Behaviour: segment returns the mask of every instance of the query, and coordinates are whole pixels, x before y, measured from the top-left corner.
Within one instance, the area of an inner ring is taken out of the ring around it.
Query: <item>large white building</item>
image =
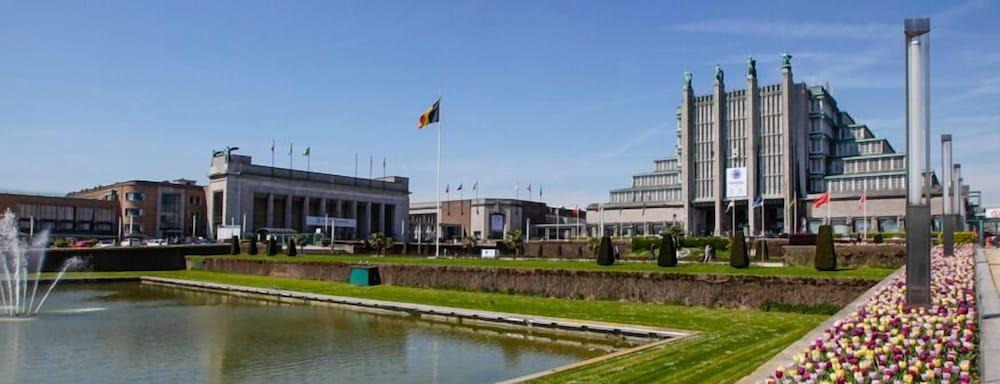
[[[603,222],[605,234],[620,235],[655,234],[670,225],[682,225],[689,234],[698,235],[731,233],[734,225],[751,233],[780,233],[814,231],[829,216],[835,231],[843,233],[867,231],[898,231],[903,224],[905,181],[905,154],[897,152],[885,138],[876,137],[865,124],[857,122],[845,111],[841,110],[827,88],[794,82],[790,54],[782,56],[781,81],[776,84],[758,86],[755,60],[748,60],[744,89],[727,90],[723,70],[717,66],[712,93],[696,95],[691,85],[691,73],[686,73],[677,115],[677,157],[655,160],[652,172],[635,174],[630,187],[612,190],[608,203],[589,205],[588,224],[594,234]],[[826,192],[830,192],[831,204],[813,213],[813,201]],[[936,196],[932,201],[932,213],[940,215],[940,186],[934,177]],[[867,216],[859,200],[863,193],[867,196]],[[969,190],[964,184],[961,190],[966,198]],[[753,207],[759,197],[762,207]]]

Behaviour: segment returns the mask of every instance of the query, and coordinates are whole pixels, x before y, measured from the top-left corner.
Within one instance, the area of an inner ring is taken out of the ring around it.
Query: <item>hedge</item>
[[[953,240],[955,245],[962,244],[973,244],[977,242],[977,237],[975,232],[967,231],[956,231],[953,235]],[[939,245],[943,240],[943,233],[938,233],[936,238]]]
[[[681,239],[681,246],[688,248],[703,248],[710,243],[716,250],[725,250],[729,249],[731,241],[728,238],[714,237],[685,237]]]
[[[634,252],[649,251],[660,242],[660,236],[637,236],[631,238],[631,250]]]

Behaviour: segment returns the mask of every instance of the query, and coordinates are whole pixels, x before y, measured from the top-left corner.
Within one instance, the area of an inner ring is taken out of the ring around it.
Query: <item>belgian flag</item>
[[[428,125],[439,122],[440,106],[440,97],[435,103],[426,110],[420,117],[418,123],[418,129],[422,129]]]

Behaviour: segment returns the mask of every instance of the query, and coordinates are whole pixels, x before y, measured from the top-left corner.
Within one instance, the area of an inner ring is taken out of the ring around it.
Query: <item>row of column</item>
[[[372,206],[377,207],[378,227],[374,231],[386,233],[387,225],[385,218],[386,204],[371,202],[361,202],[354,200],[343,200],[320,198],[305,196],[302,200],[302,209],[301,222],[297,224],[299,229],[304,230],[308,228],[308,216],[319,216],[335,218],[346,218],[355,219],[356,226],[355,233],[360,238],[365,238],[372,233]],[[296,196],[289,194],[285,196],[284,223],[290,227],[294,227],[296,223],[292,223],[293,213],[293,200]],[[274,219],[275,210],[274,206],[275,194],[267,194],[267,201],[266,226],[271,227],[275,226]],[[311,208],[313,199],[319,199],[318,212],[312,212]],[[327,205],[328,200],[333,203],[333,211],[329,212]],[[358,206],[363,207],[362,217],[358,217]],[[347,202],[348,206],[345,213],[343,202]]]

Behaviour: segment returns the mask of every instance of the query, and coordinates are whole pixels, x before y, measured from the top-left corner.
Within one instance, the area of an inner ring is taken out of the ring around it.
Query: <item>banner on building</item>
[[[494,232],[504,232],[504,221],[505,219],[503,214],[495,213],[496,214],[491,214],[490,219],[490,230]]]
[[[726,168],[726,197],[747,197],[747,168],[745,167]]]
[[[985,217],[991,219],[1000,219],[1000,208],[986,208],[984,214],[985,212]]]
[[[321,216],[307,216],[306,221],[306,226],[318,226],[320,227],[332,225],[337,228],[356,228],[356,219],[327,217]]]

